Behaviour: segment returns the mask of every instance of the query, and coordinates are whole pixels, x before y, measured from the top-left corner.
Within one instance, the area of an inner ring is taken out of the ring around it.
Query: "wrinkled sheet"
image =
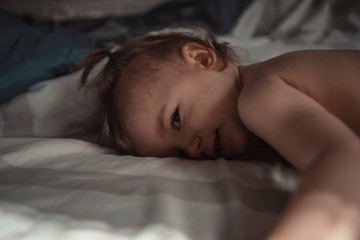
[[[262,162],[228,161],[221,159],[214,161],[193,161],[176,158],[142,158],[114,155],[110,151],[82,141],[68,139],[14,138],[1,138],[0,146],[0,239],[104,239],[262,239],[276,222],[297,181],[297,173],[281,165],[270,165]]]
[[[360,49],[360,2],[352,0],[289,0],[285,1],[271,0],[257,0],[248,8],[246,12],[239,17],[237,24],[231,33],[221,38],[232,44],[239,54],[243,64],[251,63],[268,59],[290,51],[313,49]]]

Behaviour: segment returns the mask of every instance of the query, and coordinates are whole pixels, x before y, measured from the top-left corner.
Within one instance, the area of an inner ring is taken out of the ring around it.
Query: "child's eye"
[[[181,121],[178,108],[177,107],[173,114],[171,118],[171,127],[175,130],[179,131],[181,126]]]

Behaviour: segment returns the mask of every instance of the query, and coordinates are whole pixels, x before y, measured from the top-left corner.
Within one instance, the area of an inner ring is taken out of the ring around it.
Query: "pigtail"
[[[87,55],[79,61],[76,65],[78,67],[82,66],[86,64],[85,68],[84,69],[80,78],[80,88],[81,88],[88,85],[93,85],[91,84],[89,82],[89,78],[88,80],[89,75],[96,65],[102,60],[107,57],[110,57],[112,53],[108,50],[104,49],[100,49],[93,52]],[[97,80],[96,82],[95,80],[94,85],[97,85]]]
[[[135,154],[126,131],[125,126],[116,110],[114,100],[114,96],[117,82],[120,81],[122,67],[120,61],[124,57],[120,49],[113,53],[111,51],[104,49],[99,49],[87,55],[78,62],[76,66],[85,66],[79,80],[79,89],[85,88],[85,92],[90,89],[95,91],[97,100],[97,106],[91,120],[80,129],[79,129],[77,134],[73,137],[92,142],[113,149],[122,154]],[[109,58],[107,62],[102,63],[105,58]],[[99,71],[95,70],[99,67]],[[93,74],[97,74],[94,76],[90,76]]]

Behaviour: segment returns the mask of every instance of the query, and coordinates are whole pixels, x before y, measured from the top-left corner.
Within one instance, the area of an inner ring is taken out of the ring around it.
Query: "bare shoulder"
[[[245,68],[243,75],[243,88],[240,94],[238,102],[238,112],[246,127],[255,134],[266,141],[276,149],[288,160],[300,169],[306,169],[317,156],[327,149],[331,149],[355,141],[358,139],[346,126],[341,120],[324,108],[324,104],[317,99],[322,97],[322,93],[316,96],[309,94],[308,90],[289,84],[289,81],[299,81],[299,85],[311,81],[312,75],[317,75],[314,81],[318,81],[329,80],[330,76],[328,72],[333,70],[325,68],[317,73],[318,67],[312,68],[307,61],[321,58],[324,61],[328,61],[326,55],[335,53],[325,51],[314,54],[311,52],[299,52],[287,54],[272,60]],[[345,51],[338,55],[349,54],[353,57],[353,54],[359,56],[356,52],[352,53]],[[307,70],[307,73],[301,73],[300,69]],[[291,67],[295,68],[297,71],[287,69]],[[334,58],[333,62],[339,60]],[[311,86],[317,90],[315,85]],[[286,81],[284,78],[291,79]],[[299,64],[299,67],[294,65]]]
[[[320,98],[318,90],[322,87],[328,90],[331,88],[337,90],[340,84],[349,86],[352,88],[353,82],[357,82],[360,88],[360,50],[305,50],[301,51],[290,52],[268,60],[263,62],[258,63],[247,66],[242,66],[240,69],[243,87],[240,97],[243,101],[239,101],[240,106],[248,108],[260,101],[262,107],[265,99],[276,93],[278,89],[286,89],[287,86],[294,88],[311,98],[316,99]]]
[[[267,61],[247,66],[242,69],[243,89],[240,95],[239,108],[244,109],[255,108],[254,104],[258,103],[256,108],[265,108],[274,100],[278,100],[278,105],[288,102],[293,99],[293,96],[287,96],[283,93],[291,91],[286,87],[290,87],[305,99],[309,98],[329,111],[341,119],[356,132],[360,135],[360,111],[353,108],[360,105],[360,96],[358,93],[360,89],[360,50],[307,50],[287,53],[274,58]],[[278,92],[282,89],[287,91],[282,92]]]

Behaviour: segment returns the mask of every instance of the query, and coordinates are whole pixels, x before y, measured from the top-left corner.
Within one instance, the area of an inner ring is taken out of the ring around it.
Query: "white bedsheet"
[[[297,181],[297,174],[279,165],[271,166],[262,162],[228,161],[221,159],[214,161],[193,161],[175,158],[142,158],[114,155],[110,151],[82,141],[66,139],[14,138],[2,138],[0,144],[0,239],[57,239],[215,239],[262,239],[275,223]]]

